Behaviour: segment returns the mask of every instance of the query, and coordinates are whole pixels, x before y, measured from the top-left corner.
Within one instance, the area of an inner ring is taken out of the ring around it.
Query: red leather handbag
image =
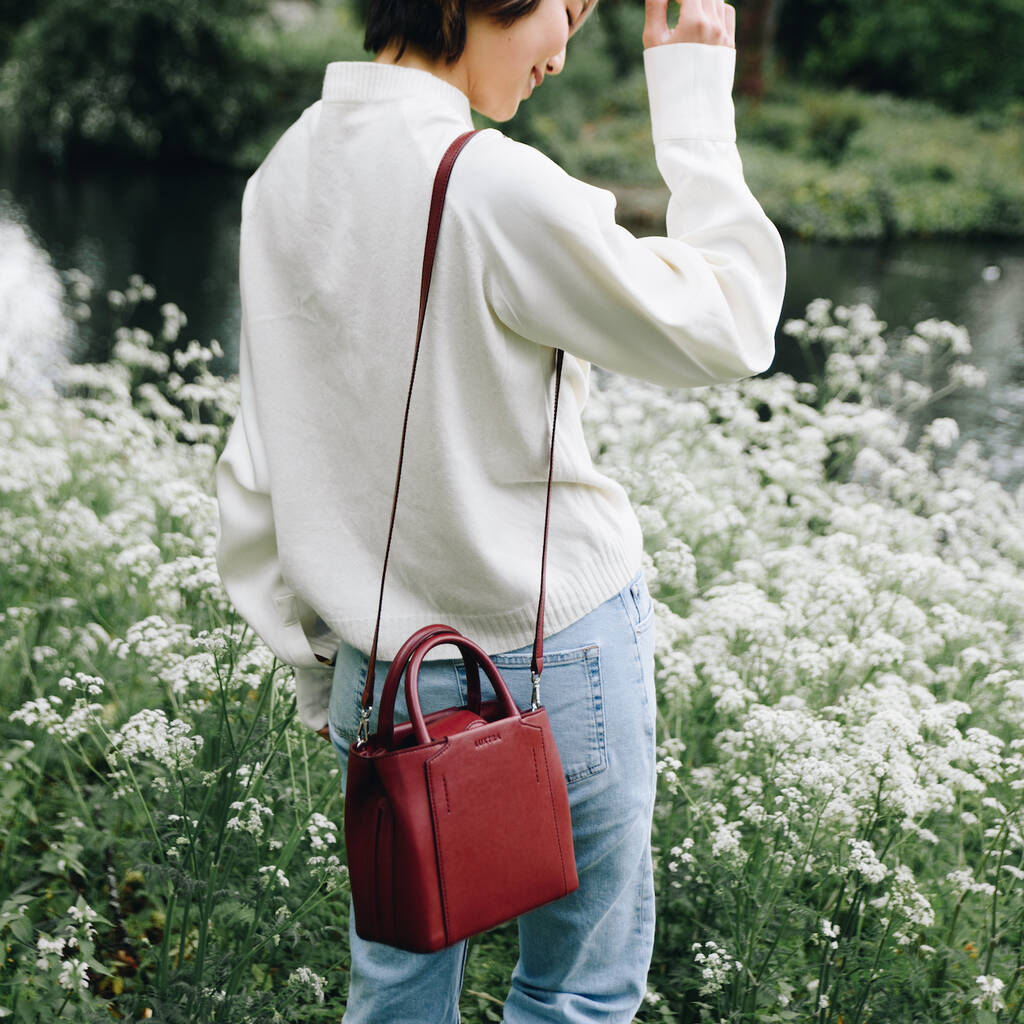
[[[349,749],[345,809],[345,837],[356,929],[359,937],[415,952],[434,952],[574,891],[578,886],[566,783],[547,714],[539,701],[539,680],[543,664],[544,589],[552,472],[550,463],[543,537],[540,595],[532,664],[533,692],[529,710],[518,709],[496,667],[481,647],[444,624],[429,625],[412,634],[393,659],[383,688],[376,734],[367,735],[373,707],[374,671],[386,573],[396,512],[409,411],[407,400],[374,636],[363,695],[359,734]],[[418,698],[418,674],[427,651],[444,644],[455,646],[467,672],[467,705],[423,715]],[[443,202],[454,161],[474,132],[456,138],[442,160],[435,179],[424,256],[419,319],[409,392],[411,398]],[[394,724],[394,704],[403,675],[410,722]],[[554,410],[556,420],[563,354],[557,352]],[[495,700],[482,701],[481,672],[495,693]]]

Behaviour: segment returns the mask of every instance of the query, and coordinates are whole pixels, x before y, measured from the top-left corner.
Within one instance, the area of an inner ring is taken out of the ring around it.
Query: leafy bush
[[[759,103],[753,106],[741,103],[737,108],[741,118],[741,139],[746,142],[762,143],[771,148],[782,151],[794,151],[806,135],[806,115],[798,103]]]
[[[841,93],[833,95],[817,95],[808,102],[810,145],[812,154],[833,166],[840,162],[846,153],[853,137],[863,124],[863,116],[855,101],[851,102],[848,96]]]
[[[102,150],[150,158],[176,158],[188,155],[214,159],[228,156],[261,118],[259,103],[264,96],[259,66],[244,55],[240,39],[251,18],[267,10],[270,0],[112,0],[99,4],[84,0],[49,0],[15,37],[5,75],[8,104],[30,142],[55,155],[72,155],[83,150]]]
[[[1024,126],[1009,115],[980,127],[975,118],[950,114],[929,103],[845,91],[830,95],[787,85],[772,92],[757,108],[742,101],[738,106],[738,135],[747,181],[771,218],[785,230],[803,237],[845,241],[928,235],[974,235],[1019,236],[1024,230],[1024,179],[1007,172],[1024,153]]]
[[[0,64],[4,61],[8,54],[11,42],[21,27],[35,15],[44,0],[0,0]]]
[[[809,81],[924,98],[961,110],[996,108],[1024,94],[1024,65],[1018,57],[1024,48],[1024,7],[1016,0],[966,0],[957,4],[942,0],[882,0],[868,5],[854,0],[788,0],[782,5],[778,45],[782,58]]]

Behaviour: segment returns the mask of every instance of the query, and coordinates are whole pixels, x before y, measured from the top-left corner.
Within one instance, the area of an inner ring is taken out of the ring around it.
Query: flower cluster
[[[324,1003],[324,988],[326,980],[307,967],[298,967],[288,977],[288,984],[320,1004]]]
[[[710,940],[704,943],[693,943],[691,950],[694,955],[694,962],[698,965],[702,982],[700,991],[703,996],[716,993],[729,982],[731,973],[743,971],[743,965],[726,950]]]
[[[169,719],[163,709],[143,709],[135,714],[110,737],[110,757],[126,765],[145,760],[151,761],[168,773],[180,772],[191,766],[204,744],[203,736],[193,735],[191,723],[181,719]],[[156,775],[154,784],[167,785],[167,775]],[[122,779],[126,778],[126,771],[122,769],[116,775]],[[117,793],[124,796],[127,791],[123,786]]]
[[[227,829],[247,833],[258,839],[263,835],[264,827],[264,819],[269,819],[273,817],[273,811],[270,807],[262,805],[255,797],[248,797],[244,800],[232,802],[230,809],[237,813],[227,823]]]
[[[662,921],[685,921],[699,892],[715,940],[742,949],[749,976],[772,979],[780,950],[819,948],[821,987],[807,1008],[857,1016],[835,973],[867,971],[878,950],[941,950],[946,934],[994,927],[995,963],[1013,965],[1004,929],[985,922],[994,905],[1007,921],[1024,906],[1024,852],[1019,741],[1024,723],[1024,489],[1013,495],[992,479],[974,444],[961,441],[956,423],[945,418],[919,423],[930,401],[980,377],[968,370],[969,339],[963,330],[942,322],[919,323],[900,347],[890,348],[882,325],[866,307],[842,309],[820,300],[786,331],[811,354],[828,352],[820,380],[803,384],[781,375],[679,396],[619,378],[601,378],[587,411],[593,454],[629,492],[645,529],[645,568],[655,601],[660,722],[657,821]],[[754,985],[721,1011],[756,998],[795,1006],[795,980]],[[902,987],[873,981],[893,999],[912,998]],[[920,419],[912,446],[911,414]],[[823,945],[805,945],[819,931]]]

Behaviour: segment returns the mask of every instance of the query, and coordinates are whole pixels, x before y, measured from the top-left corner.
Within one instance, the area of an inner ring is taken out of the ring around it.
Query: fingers
[[[727,42],[726,45],[735,48],[736,30],[736,10],[731,4],[723,3]]]
[[[644,48],[663,44],[692,42],[735,47],[735,9],[723,0],[677,0],[679,7],[679,19],[674,29],[668,26],[668,0],[645,0],[645,25],[643,35]]]
[[[711,45],[728,45],[727,23],[725,10],[726,4],[721,0],[679,0],[680,8],[679,22],[673,34],[675,42],[696,42]]]
[[[670,32],[667,21],[668,0],[645,0],[645,24],[643,32],[643,44],[645,48],[670,42]]]

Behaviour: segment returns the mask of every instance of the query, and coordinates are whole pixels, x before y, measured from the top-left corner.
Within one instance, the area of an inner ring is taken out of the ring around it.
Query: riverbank
[[[740,148],[749,182],[771,218],[791,238],[839,242],[928,237],[1024,239],[1024,103],[958,116],[928,103],[846,91],[831,92],[776,79],[760,103],[737,103]],[[90,88],[67,76],[47,57],[45,32],[0,69],[0,108],[13,116],[0,119],[0,156],[8,157],[15,146],[19,112],[24,153],[38,151],[80,167],[85,160],[110,160],[131,168],[175,161],[193,171],[201,158],[251,173],[290,123],[318,97],[327,62],[364,59],[361,25],[351,3],[277,3],[265,17],[244,20],[238,33],[221,32],[222,64],[204,70],[214,87],[178,97],[191,114],[173,119],[168,102],[144,103],[139,92],[109,92],[106,66],[91,69]],[[523,104],[517,117],[500,128],[511,137],[540,148],[576,176],[609,187],[618,197],[620,219],[636,231],[663,232],[667,193],[655,166],[640,45],[643,10],[623,7],[613,17],[595,17],[572,43],[565,72]],[[53,97],[75,97],[85,89],[95,100],[65,110]],[[182,83],[162,78],[153,88],[175,91]],[[138,71],[123,54],[128,79]]]
[[[85,162],[101,160],[136,168],[144,164],[179,165],[191,172],[201,160],[251,172],[293,120],[319,96],[325,65],[331,61],[365,59],[361,21],[349,0],[278,0],[260,17],[210,15],[204,23],[216,42],[216,57],[181,74],[165,70],[178,65],[178,41],[189,39],[189,19],[175,15],[161,41],[166,50],[148,54],[155,76],[151,81],[135,63],[136,39],[146,20],[137,12],[126,26],[99,11],[96,25],[126,33],[102,60],[87,46],[77,54],[83,66],[74,72],[60,48],[81,40],[61,19],[32,23],[20,33],[0,74],[0,152],[6,160],[21,141],[25,155],[36,152],[79,169]],[[1024,101],[960,116],[925,102],[847,91],[834,92],[775,78],[760,103],[737,102],[740,146],[750,184],[770,216],[789,237],[823,241],[872,241],[911,238],[1024,238]],[[565,72],[537,92],[502,129],[511,137],[539,147],[573,174],[610,187],[619,197],[622,221],[653,233],[663,230],[667,193],[655,167],[640,44],[643,9],[623,4],[599,13],[572,42]]]
[[[775,82],[759,105],[742,99],[737,103],[739,145],[749,183],[773,221],[790,237],[837,242],[933,237],[1024,238],[1024,107],[959,116],[929,103],[851,92],[825,92],[795,83]],[[644,78],[639,63],[625,75],[616,69],[603,33],[595,25],[573,42],[565,73],[522,106],[519,116],[500,128],[512,137],[539,147],[573,174],[611,189],[618,198],[620,219],[639,229],[662,231],[668,195],[654,162]],[[323,64],[332,59],[363,59],[360,29],[346,7],[308,10],[305,18],[264,24],[247,44],[279,72],[292,106],[305,93],[309,103],[317,96]],[[294,116],[288,102],[281,104],[282,115],[255,144],[239,155],[239,167],[253,168]]]

